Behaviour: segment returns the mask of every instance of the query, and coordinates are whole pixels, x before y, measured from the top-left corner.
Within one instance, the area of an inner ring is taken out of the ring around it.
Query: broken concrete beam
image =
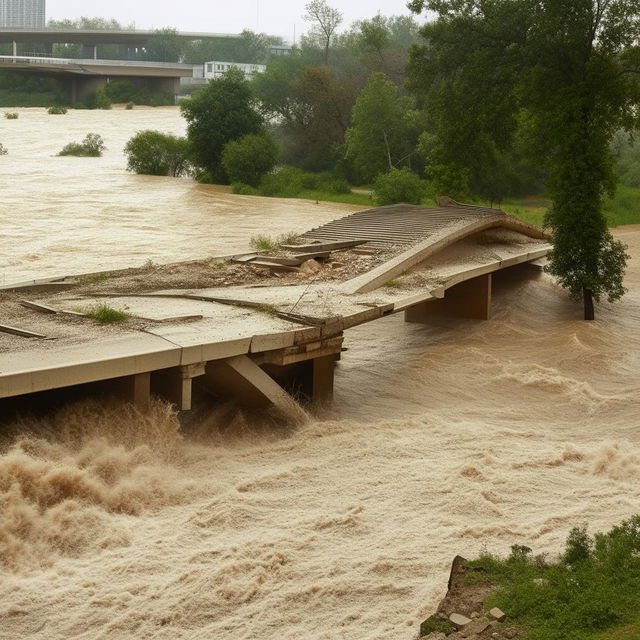
[[[43,313],[52,314],[56,314],[58,311],[54,308],[47,305],[42,304],[27,300],[21,300],[20,303],[23,307],[29,308]]]
[[[301,263],[309,259],[324,260],[328,259],[332,253],[329,251],[319,251],[321,252],[316,252],[297,254],[293,257],[297,260],[300,260]]]
[[[200,380],[208,390],[216,395],[229,395],[238,399],[245,405],[261,408],[271,405],[288,420],[295,423],[301,423],[307,419],[307,414],[293,398],[274,380],[253,361],[247,356],[238,356],[208,363],[205,376]]]
[[[262,260],[255,260],[246,264],[256,267],[267,268],[273,271],[280,272],[298,272],[299,270],[297,267],[289,266],[261,259]]]
[[[489,616],[495,620],[499,622],[504,622],[507,616],[506,615],[503,611],[496,607],[493,607],[489,612]]]
[[[457,613],[452,613],[449,617],[449,621],[459,630],[464,628],[468,625],[471,624],[472,620],[464,615]]]
[[[45,335],[30,331],[14,327],[7,325],[0,325],[0,332],[2,332],[22,337],[35,338],[46,338]]]

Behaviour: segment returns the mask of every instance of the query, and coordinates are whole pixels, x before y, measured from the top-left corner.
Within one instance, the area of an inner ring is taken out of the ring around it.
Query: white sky
[[[309,27],[302,19],[306,0],[108,0],[47,0],[47,19],[77,18],[81,16],[113,18],[124,24],[134,23],[138,29],[150,29],[170,26],[185,31],[225,33],[238,33],[245,29],[283,36],[288,42],[293,40],[294,24],[297,36]],[[410,13],[406,6],[406,0],[376,0],[372,2],[365,0],[329,0],[329,5],[343,11],[344,17],[342,28],[359,19],[372,17],[378,13],[389,16]]]

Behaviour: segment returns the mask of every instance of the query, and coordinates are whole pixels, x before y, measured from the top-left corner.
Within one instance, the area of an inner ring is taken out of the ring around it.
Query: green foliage
[[[146,130],[138,133],[127,142],[124,152],[127,157],[127,170],[140,174],[172,176],[176,177],[190,174],[190,164],[188,156],[188,143],[186,139],[152,130]]]
[[[315,199],[323,199],[308,195],[314,192],[337,195],[342,194],[351,194],[351,190],[347,182],[327,172],[315,173],[305,172],[295,167],[284,167],[273,173],[265,175],[261,180],[258,191],[260,195],[271,197],[305,197]]]
[[[202,170],[208,172],[213,179],[220,182],[229,181],[221,161],[224,147],[230,142],[251,134],[259,134],[263,132],[263,118],[255,109],[249,84],[240,70],[232,68],[220,78],[210,81],[206,87],[181,102],[180,107],[183,115],[187,121],[187,134],[194,163]]]
[[[111,307],[103,303],[86,310],[84,310],[84,314],[102,324],[112,324],[125,322],[130,318],[129,314]]]
[[[133,102],[128,102],[125,107],[126,110],[133,110],[135,106],[135,103]]]
[[[410,169],[405,167],[401,169],[393,169],[388,173],[379,175],[374,182],[373,195],[374,202],[379,206],[401,203],[421,204],[425,198],[426,192],[426,183]]]
[[[222,162],[227,175],[232,182],[249,184],[254,187],[258,186],[262,177],[273,169],[277,161],[279,152],[278,148],[272,137],[266,134],[251,134],[230,142],[224,148]]]
[[[412,50],[411,85],[425,102],[431,123],[429,139],[423,143],[428,175],[435,187],[441,187],[441,175],[467,178],[457,187],[499,201],[509,189],[503,182],[512,155],[523,151],[546,171],[548,192],[554,205],[545,220],[553,232],[554,250],[550,257],[550,270],[573,297],[585,297],[585,318],[591,294],[597,300],[606,295],[612,302],[624,293],[622,282],[626,259],[625,249],[608,235],[603,209],[605,195],[613,193],[614,177],[610,143],[618,129],[633,129],[640,99],[638,84],[630,75],[640,71],[640,50],[636,46],[640,32],[636,0],[585,0],[575,4],[561,1],[506,0],[488,3],[476,0],[451,4],[435,0],[414,0],[413,10],[434,9],[438,18],[421,30],[428,44]]]
[[[15,112],[5,112],[4,115],[5,119],[11,120],[15,120],[19,118],[19,113]]]
[[[508,613],[510,621],[527,629],[527,640],[588,640],[634,637],[626,635],[627,625],[637,622],[640,603],[640,516],[635,516],[607,533],[589,536],[584,527],[573,529],[569,535],[565,551],[560,560],[554,563],[537,562],[527,554],[513,554],[506,561],[486,555],[473,563],[484,577],[500,586],[485,604],[485,607],[498,606]],[[615,631],[622,628],[621,636]]]
[[[256,251],[267,252],[276,252],[279,248],[279,240],[271,237],[263,235],[255,235],[250,240],[250,247]]]
[[[254,187],[240,182],[232,183],[232,193],[240,195],[248,195],[255,196],[259,195],[259,191]]]
[[[105,281],[110,277],[108,273],[102,272],[94,273],[82,275],[77,278],[77,282],[82,285],[93,284]]]
[[[155,106],[174,105],[175,101],[174,95],[170,92],[154,92],[145,86],[141,86],[130,80],[116,80],[108,84],[105,89],[109,101],[113,103],[132,103],[132,109],[134,104]]]
[[[0,107],[48,107],[54,104],[64,104],[67,100],[65,85],[63,81],[53,77],[41,76],[30,72],[0,71]]]
[[[449,620],[445,620],[434,614],[424,621],[422,623],[420,627],[420,637],[428,635],[432,633],[436,634],[439,633],[450,634],[456,630],[456,628]]]
[[[222,37],[218,38],[209,38],[198,40],[193,40],[185,43],[183,54],[183,61],[190,64],[200,64],[214,60],[242,63],[266,63],[269,57],[269,46],[283,44],[282,38],[261,33],[256,33],[249,30],[243,30],[237,38]]]
[[[169,62],[180,62],[184,48],[184,39],[179,36],[177,30],[172,28],[163,28],[155,31],[145,45],[143,58],[148,61]]]
[[[411,99],[400,96],[398,87],[388,80],[384,74],[376,73],[371,76],[355,104],[352,115],[353,124],[346,134],[347,158],[351,160],[361,179],[366,182],[373,180],[378,174],[408,163],[416,144],[416,139],[412,133],[409,112],[413,105]]]
[[[324,50],[324,63],[327,64],[329,57],[329,52],[334,35],[336,31],[343,19],[343,14],[338,10],[329,6],[325,0],[310,0],[305,6],[304,20],[311,24],[311,29],[308,37],[317,41]]]
[[[48,108],[47,113],[51,115],[63,115],[67,114],[67,108],[63,106],[57,105],[55,105]]]
[[[106,148],[103,139],[99,134],[91,133],[89,132],[81,143],[70,143],[66,145],[58,155],[61,156],[99,157]]]
[[[0,156],[8,155],[8,151],[1,142],[0,144]]]
[[[113,106],[106,87],[98,89],[95,95],[95,108],[98,109],[109,110]]]

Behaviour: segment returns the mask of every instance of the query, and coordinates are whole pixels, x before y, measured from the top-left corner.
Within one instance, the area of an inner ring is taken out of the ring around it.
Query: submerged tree
[[[554,231],[549,270],[575,299],[583,298],[585,319],[593,319],[593,301],[605,297],[612,302],[624,295],[623,278],[626,261],[625,247],[610,235],[603,212],[604,196],[615,188],[610,142],[618,129],[632,130],[637,123],[636,111],[640,103],[640,88],[633,74],[640,73],[640,51],[635,44],[640,33],[639,0],[414,0],[410,6],[415,11],[432,10],[438,18],[423,29],[427,44],[412,50],[411,83],[435,114],[441,139],[440,171],[460,176],[477,168],[464,149],[484,149],[483,141],[490,141],[497,152],[512,148],[516,132],[523,134],[548,176],[547,185],[553,204],[545,223]],[[472,99],[468,109],[460,110],[455,99]]]
[[[181,102],[181,111],[187,122],[187,135],[193,161],[206,175],[206,181],[226,182],[228,179],[222,161],[223,148],[230,142],[246,135],[262,133],[264,126],[263,117],[254,109],[253,96],[250,85],[246,80],[243,72],[236,68],[232,68],[217,79],[211,80],[207,86],[196,93],[192,97]]]

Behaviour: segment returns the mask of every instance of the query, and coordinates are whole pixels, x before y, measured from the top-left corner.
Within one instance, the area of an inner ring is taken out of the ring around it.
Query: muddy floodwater
[[[132,110],[86,111],[71,110],[65,115],[48,115],[44,109],[17,109],[19,120],[7,120],[0,115],[0,141],[9,152],[0,159],[0,285],[44,277],[104,270],[142,264],[148,260],[163,263],[180,260],[186,257],[201,258],[247,250],[251,236],[261,232],[274,235],[305,230],[360,208],[346,205],[238,196],[228,193],[228,189],[198,184],[191,180],[127,174],[123,147],[138,130],[154,129],[183,136],[186,126],[177,108],[139,108]],[[107,149],[102,158],[57,157],[58,152],[69,142],[80,142],[90,131],[103,136]]]
[[[445,592],[450,563],[455,554],[474,556],[484,549],[506,554],[512,544],[526,544],[537,553],[558,553],[571,527],[588,522],[591,531],[605,530],[640,511],[640,226],[615,231],[630,246],[629,294],[617,305],[599,304],[595,323],[580,321],[581,310],[546,275],[496,280],[491,321],[457,321],[431,326],[404,323],[402,317],[391,317],[348,331],[336,378],[336,401],[331,411],[292,431],[253,421],[231,407],[197,411],[182,430],[168,407],[158,404],[148,417],[84,402],[40,420],[30,418],[4,427],[0,448],[0,639],[332,640],[410,640]],[[170,241],[171,231],[163,222],[176,212],[156,213],[164,199],[216,198],[190,183],[127,177],[107,157],[106,176],[86,174],[86,191],[70,197],[75,212],[108,206],[110,182],[127,188],[129,196],[113,190],[113,211],[138,225],[133,209],[143,217],[148,235]],[[39,172],[34,155],[30,171],[26,155],[19,162],[33,189],[27,196],[49,224],[46,242],[32,253],[46,260],[47,248],[71,243],[66,229],[63,194],[56,195],[56,179]],[[286,205],[260,217],[258,200],[244,221],[246,234],[286,228],[294,219]],[[180,130],[174,113],[152,112],[141,125]],[[208,251],[194,229],[183,237],[182,258]],[[13,229],[38,229],[22,203],[22,218],[12,218]],[[100,131],[99,120],[116,116],[98,113],[96,122],[78,128]],[[40,143],[50,152],[60,145],[48,139]],[[317,209],[314,224],[333,214]],[[9,187],[13,203],[21,201],[17,187]],[[21,251],[3,237],[3,247]]]

